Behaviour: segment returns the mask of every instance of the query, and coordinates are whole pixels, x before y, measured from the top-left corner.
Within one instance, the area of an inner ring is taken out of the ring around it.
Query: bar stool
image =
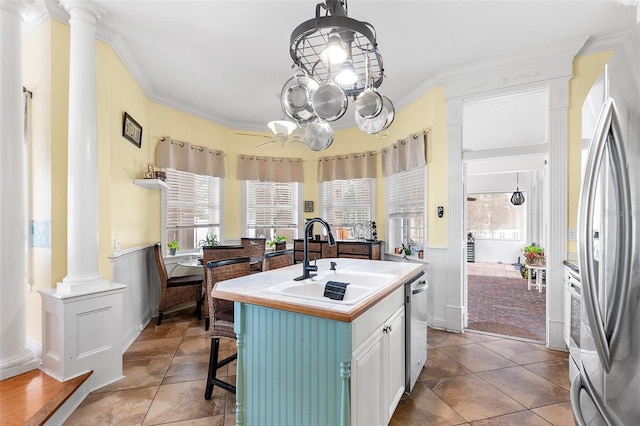
[[[217,282],[244,276],[249,274],[250,261],[248,257],[208,262],[205,272],[206,280],[206,293],[209,300],[209,311],[211,344],[208,374],[205,391],[205,399],[210,400],[215,385],[235,394],[236,386],[217,378],[217,371],[237,358],[237,352],[222,360],[219,359],[220,338],[235,340],[236,336],[234,329],[234,302],[212,297],[211,293]]]

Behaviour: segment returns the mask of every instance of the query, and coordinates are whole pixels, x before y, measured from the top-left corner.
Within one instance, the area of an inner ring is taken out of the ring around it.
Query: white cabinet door
[[[351,425],[381,425],[385,424],[383,415],[385,414],[384,406],[380,403],[383,399],[384,391],[383,364],[384,360],[383,351],[383,333],[381,326],[354,351],[352,365],[352,396]]]
[[[405,311],[403,305],[386,323],[386,334],[383,338],[383,350],[387,358],[385,364],[387,368],[387,382],[385,389],[387,395],[385,405],[385,424],[388,423],[400,400],[405,390]]]
[[[404,306],[402,306],[382,324],[354,351],[352,361],[352,408],[351,425],[387,425],[405,390],[405,317]]]

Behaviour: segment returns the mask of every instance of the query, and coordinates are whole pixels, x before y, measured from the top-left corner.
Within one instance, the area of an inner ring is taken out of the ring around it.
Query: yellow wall
[[[30,172],[29,182],[30,192],[34,195],[30,201],[30,217],[35,221],[47,222],[51,220],[51,157],[52,153],[51,142],[51,72],[50,24],[46,23],[37,28],[27,37],[23,39],[23,85],[34,94],[30,101],[31,124],[29,131],[31,147],[30,158]],[[50,287],[51,271],[51,248],[38,246],[30,249],[30,275],[31,291],[26,294],[25,304],[27,319],[27,336],[36,341],[41,341],[41,299],[36,290]]]
[[[580,195],[581,181],[582,114],[582,106],[590,89],[598,76],[604,69],[606,63],[614,52],[608,51],[600,53],[576,57],[573,62],[573,76],[570,82],[570,95],[568,115],[568,130],[569,134],[568,147],[568,229],[577,229],[578,204]],[[577,245],[575,241],[569,241],[567,245],[567,253],[577,253]]]
[[[98,151],[99,163],[99,233],[100,273],[109,280],[111,273],[111,268],[108,256],[114,251],[114,240],[118,239],[123,249],[154,242],[153,236],[149,234],[149,222],[159,223],[154,217],[153,198],[159,199],[158,191],[149,191],[133,185],[133,179],[140,178],[151,153],[149,132],[149,102],[146,96],[110,46],[98,41],[97,46]],[[143,127],[141,149],[122,137],[122,123],[125,110]]]

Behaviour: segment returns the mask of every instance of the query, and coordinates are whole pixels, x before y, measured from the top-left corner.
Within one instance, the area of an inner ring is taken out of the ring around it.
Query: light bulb
[[[335,77],[335,81],[342,86],[349,86],[354,84],[358,80],[358,76],[353,65],[351,61],[346,61],[342,66],[339,72]]]
[[[347,58],[347,53],[345,49],[341,39],[339,35],[334,33],[329,36],[327,44],[325,48],[321,51],[320,56],[321,60],[326,64],[335,65],[339,65],[345,62]]]

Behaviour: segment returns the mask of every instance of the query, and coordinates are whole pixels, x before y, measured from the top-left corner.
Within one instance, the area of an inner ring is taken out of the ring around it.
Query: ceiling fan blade
[[[257,146],[256,147],[256,148],[260,148],[269,144],[276,142],[278,142],[278,140],[272,140],[265,142]]]
[[[272,138],[272,136],[262,135],[253,134],[243,133],[235,132],[235,134],[240,135],[251,136],[255,137],[270,138],[268,139]]]

